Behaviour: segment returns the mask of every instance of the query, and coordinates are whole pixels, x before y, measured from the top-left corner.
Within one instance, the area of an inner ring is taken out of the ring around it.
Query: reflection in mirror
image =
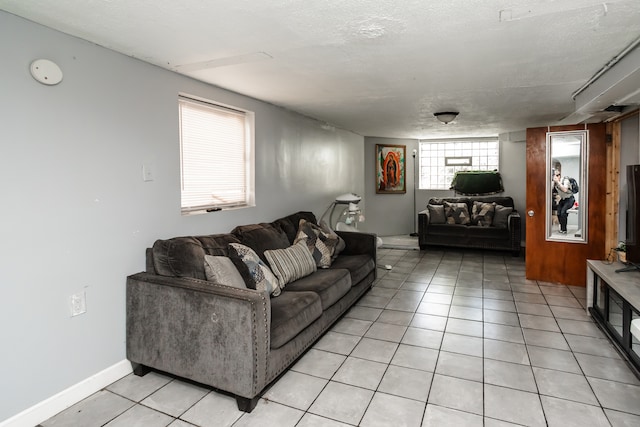
[[[546,140],[547,191],[546,228],[546,240],[587,243],[587,202],[586,198],[587,190],[587,177],[586,170],[587,160],[588,130],[555,132],[548,132]]]

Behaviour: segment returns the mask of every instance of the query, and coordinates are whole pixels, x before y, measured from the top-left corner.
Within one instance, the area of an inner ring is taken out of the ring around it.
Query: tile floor
[[[422,251],[381,249],[378,263],[394,265],[391,272],[380,269],[376,285],[264,395],[251,415],[238,412],[234,398],[153,372],[141,378],[129,375],[40,425],[45,426],[142,426],[146,427],[295,426],[457,426],[640,426],[640,382],[584,310],[585,288],[538,283],[524,279],[524,262],[496,252]]]

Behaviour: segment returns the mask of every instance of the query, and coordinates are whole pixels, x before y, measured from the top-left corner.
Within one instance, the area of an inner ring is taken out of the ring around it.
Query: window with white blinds
[[[253,149],[254,113],[180,96],[179,101],[180,142],[181,154],[181,208],[183,214],[205,211],[209,209],[253,206],[254,202],[254,174]]]

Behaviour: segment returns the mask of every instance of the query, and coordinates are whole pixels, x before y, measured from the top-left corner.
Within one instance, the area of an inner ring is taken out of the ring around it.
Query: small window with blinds
[[[253,159],[254,137],[254,113],[191,98],[180,95],[179,101],[180,144],[181,152],[181,208],[183,214],[199,213],[227,208],[254,206],[254,163]]]

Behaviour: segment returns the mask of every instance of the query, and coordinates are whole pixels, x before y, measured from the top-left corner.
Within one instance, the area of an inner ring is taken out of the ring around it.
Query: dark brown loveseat
[[[430,198],[426,209],[420,212],[418,216],[418,226],[419,244],[421,249],[426,249],[428,245],[450,246],[509,251],[515,256],[519,256],[521,248],[521,226],[519,213],[515,209],[513,198],[506,196],[464,196],[462,197],[440,198]],[[466,206],[466,212],[462,209],[456,209],[461,206]],[[493,206],[493,215],[489,215],[491,207]],[[477,209],[474,216],[474,201]]]
[[[264,260],[267,251],[285,249],[294,242],[301,218],[315,224],[316,219],[312,212],[300,212],[272,222],[236,227],[231,233],[203,236],[189,236],[156,241],[152,248],[147,249],[147,271],[127,277],[126,314],[127,357],[132,363],[135,374],[142,375],[152,368],[192,380],[235,395],[240,410],[251,412],[266,386],[282,373],[370,288],[376,276],[376,235],[366,233],[338,232],[346,245],[328,269],[321,269],[287,284],[277,297],[248,287],[239,279],[235,283],[221,284],[206,280],[209,273],[205,268],[205,255],[228,256],[230,243],[240,243],[249,247]]]

